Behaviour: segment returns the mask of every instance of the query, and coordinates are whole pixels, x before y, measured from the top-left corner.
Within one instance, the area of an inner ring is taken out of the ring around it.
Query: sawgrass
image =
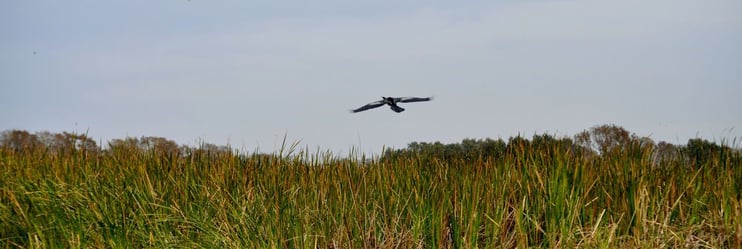
[[[97,155],[82,151],[54,154],[38,150],[15,151],[0,149],[0,248],[130,248],[153,247],[260,248],[515,248],[537,247],[560,248],[740,248],[742,239],[742,167],[739,155],[718,155],[700,166],[677,160],[658,164],[651,161],[651,150],[591,157],[578,156],[556,145],[539,151],[517,149],[498,159],[443,160],[423,155],[389,158],[338,157],[329,153],[290,150],[272,155],[196,152],[180,156],[160,155],[153,151],[110,151]]]

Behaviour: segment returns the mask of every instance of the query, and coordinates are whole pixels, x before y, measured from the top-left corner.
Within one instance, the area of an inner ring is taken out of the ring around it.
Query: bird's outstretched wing
[[[385,104],[383,101],[374,101],[376,102],[372,102],[361,107],[350,111],[353,113],[355,113],[363,111],[370,109],[379,107]]]
[[[396,102],[406,103],[409,102],[414,102],[429,101],[433,99],[432,97],[427,97],[423,98],[417,97],[398,97],[400,98],[395,98]]]

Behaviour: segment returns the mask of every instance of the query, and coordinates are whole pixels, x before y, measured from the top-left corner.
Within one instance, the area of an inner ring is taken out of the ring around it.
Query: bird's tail
[[[399,113],[405,110],[405,109],[396,105],[392,105],[391,108],[394,111],[398,113]]]

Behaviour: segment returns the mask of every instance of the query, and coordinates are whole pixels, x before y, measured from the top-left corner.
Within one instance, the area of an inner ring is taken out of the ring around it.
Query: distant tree
[[[475,139],[471,139],[467,138],[462,140],[458,147],[459,153],[464,157],[468,159],[474,159],[482,156],[483,155],[483,151],[480,145],[481,145],[480,141],[479,141]]]
[[[36,135],[32,134],[27,131],[23,130],[7,130],[0,133],[0,145],[5,148],[16,151],[20,151],[27,150],[39,147],[43,145],[38,139]]]
[[[696,166],[705,164],[708,162],[713,160],[719,156],[724,154],[724,152],[731,152],[731,149],[727,147],[723,147],[717,144],[704,139],[698,138],[692,138],[694,139],[689,139],[686,145],[680,149],[681,152],[686,159],[689,160],[692,165]]]
[[[52,152],[56,152],[55,148],[57,141],[57,135],[56,133],[52,133],[48,131],[42,131],[40,132],[36,132],[35,134],[37,137],[40,143],[42,143],[48,150]]]
[[[542,135],[535,134],[531,140],[531,149],[532,153],[536,153],[545,158],[550,159],[557,155],[567,155],[573,157],[580,157],[580,158],[592,156],[592,150],[586,149],[579,145],[571,138],[567,137],[557,138],[548,134],[540,134]]]
[[[557,153],[563,153],[567,148],[563,146],[562,141],[555,138],[554,136],[545,133],[540,135],[534,134],[531,140],[531,153],[537,154],[545,158],[552,158]]]
[[[506,153],[507,144],[501,139],[494,140],[489,138],[481,140],[467,139],[462,141],[462,153],[466,155],[471,159],[482,158],[499,159],[503,158]]]
[[[62,132],[64,133],[54,135],[55,139],[56,151],[61,152],[68,153],[73,151],[78,150],[85,152],[91,152],[95,153],[99,152],[99,148],[96,142],[85,134],[79,134],[66,132]]]
[[[109,142],[109,147],[111,151],[116,151],[125,153],[142,152],[154,153],[156,155],[164,155],[173,157],[177,157],[181,155],[183,148],[173,141],[163,137],[143,136],[140,138],[132,137],[128,137],[124,139],[114,139]]]
[[[139,139],[134,137],[128,137],[124,139],[114,139],[110,140],[108,144],[109,150],[108,152],[113,153],[136,153],[142,151],[139,144]]]
[[[542,149],[551,148],[555,146],[555,145],[559,145],[558,141],[553,136],[548,134],[544,134],[540,135],[534,134],[531,140],[532,146],[538,149]]]
[[[680,154],[679,150],[675,145],[668,143],[664,141],[660,141],[654,148],[652,155],[653,163],[657,164],[665,162],[669,162],[681,159],[680,158]]]
[[[574,137],[575,144],[579,146],[585,150],[594,151],[596,151],[593,145],[592,138],[590,132],[591,131],[585,130],[584,131],[577,133]]]
[[[56,153],[70,153],[74,151],[82,151],[88,153],[98,153],[100,149],[95,141],[84,134],[79,134],[66,132],[60,133],[51,133],[47,131],[39,132],[32,134],[26,131],[15,130],[4,131],[0,137],[3,146],[15,150],[45,149],[49,152]]]
[[[517,157],[518,155],[527,153],[530,150],[531,144],[529,140],[519,135],[518,136],[509,138],[506,148],[508,155],[515,156]]]
[[[177,143],[171,140],[169,140],[163,137],[157,137],[148,136],[142,137],[139,141],[139,147],[146,151],[152,151],[156,154],[160,155],[177,156],[181,153],[181,149]]]
[[[230,156],[234,155],[234,151],[228,146],[221,146],[214,144],[205,142],[200,144],[198,148],[189,148],[185,149],[187,154],[191,156],[202,156],[211,157],[226,156]]]
[[[412,142],[408,144],[407,148],[394,150],[394,149],[384,150],[383,159],[392,160],[402,157],[415,158],[423,160],[427,162],[436,160],[439,161],[454,162],[469,161],[481,159],[498,159],[504,157],[505,151],[506,143],[500,139],[496,140],[490,139],[470,139],[466,138],[459,143],[444,144],[438,141],[430,143],[428,142]]]
[[[487,138],[487,139],[478,141],[479,147],[484,157],[488,158],[499,159],[503,158],[505,154],[507,145],[502,139],[492,140],[494,139]]]
[[[602,154],[606,154],[615,150],[621,150],[629,145],[631,141],[631,133],[619,126],[612,124],[608,124],[606,125],[601,125],[592,127],[588,131],[584,131],[576,135],[576,140],[580,141],[586,147],[594,149]]]

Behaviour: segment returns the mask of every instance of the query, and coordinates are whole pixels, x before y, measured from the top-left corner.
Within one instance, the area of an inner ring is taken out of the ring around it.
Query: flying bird
[[[427,97],[423,98],[419,97],[382,97],[382,100],[377,101],[369,103],[363,106],[350,111],[353,113],[355,113],[375,108],[385,105],[389,105],[392,110],[399,113],[405,110],[404,108],[398,106],[397,103],[419,102],[424,101],[429,101],[433,99],[432,97]]]

